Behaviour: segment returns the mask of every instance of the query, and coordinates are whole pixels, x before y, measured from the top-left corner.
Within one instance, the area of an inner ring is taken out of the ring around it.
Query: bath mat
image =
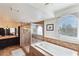
[[[26,55],[24,51],[20,48],[15,50],[14,49],[11,53],[11,56],[25,56]]]

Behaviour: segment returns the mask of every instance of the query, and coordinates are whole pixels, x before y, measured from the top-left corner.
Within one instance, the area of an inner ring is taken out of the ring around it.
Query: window
[[[38,36],[39,35],[43,35],[43,30],[42,26],[38,26],[37,31]]]
[[[77,22],[77,18],[75,16],[71,15],[63,17],[60,19],[59,18],[58,27],[58,33],[64,35],[75,37],[77,37],[77,27],[78,23]]]
[[[10,34],[15,34],[15,28],[10,28]]]
[[[32,34],[43,35],[43,27],[37,24],[32,24]]]

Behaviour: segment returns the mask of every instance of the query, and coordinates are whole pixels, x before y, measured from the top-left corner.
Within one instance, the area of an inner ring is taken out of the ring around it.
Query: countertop
[[[10,35],[11,36],[7,35],[9,36],[0,36],[0,40],[4,39],[13,38],[17,37],[18,36],[14,36]]]

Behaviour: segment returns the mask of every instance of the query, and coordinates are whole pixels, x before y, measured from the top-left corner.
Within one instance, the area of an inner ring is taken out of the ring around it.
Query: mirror
[[[14,35],[18,36],[18,28],[0,28],[0,36],[10,35]]]

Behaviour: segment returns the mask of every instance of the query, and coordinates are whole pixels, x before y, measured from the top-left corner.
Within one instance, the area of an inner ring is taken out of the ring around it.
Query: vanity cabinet
[[[20,43],[20,41],[18,37],[14,36],[2,36],[4,37],[0,37],[0,49],[2,49],[9,46],[19,45]]]

